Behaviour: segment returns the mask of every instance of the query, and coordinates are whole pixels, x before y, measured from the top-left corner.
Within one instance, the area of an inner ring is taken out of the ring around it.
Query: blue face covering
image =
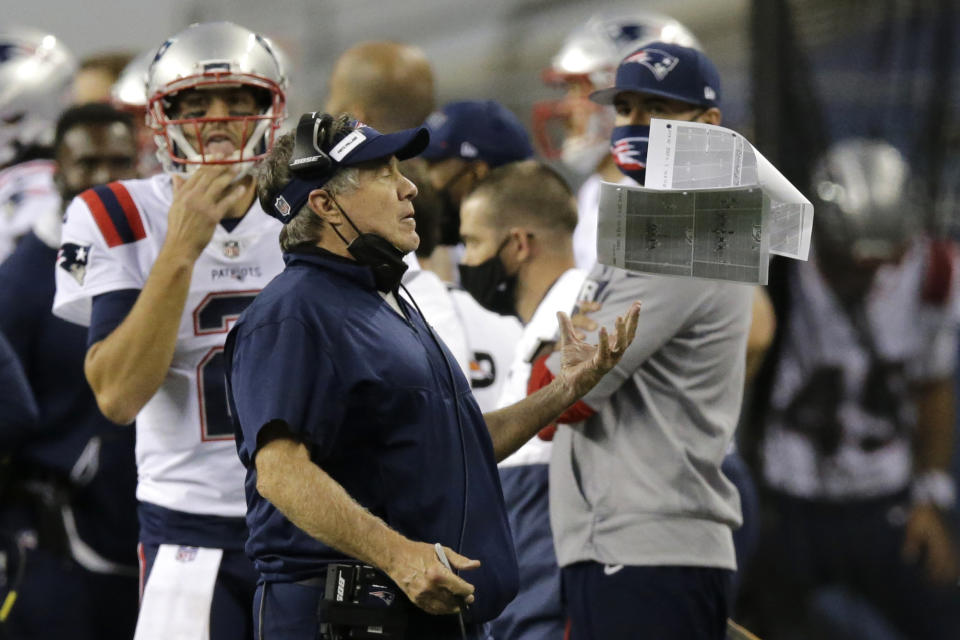
[[[650,130],[649,125],[626,125],[615,127],[611,135],[611,150],[615,163],[623,174],[635,180],[642,186],[644,182]]]

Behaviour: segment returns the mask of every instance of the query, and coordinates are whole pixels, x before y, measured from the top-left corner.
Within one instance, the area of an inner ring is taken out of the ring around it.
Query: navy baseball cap
[[[657,41],[646,44],[623,59],[617,68],[614,86],[591,93],[590,99],[600,104],[612,105],[617,94],[624,92],[636,92],[659,96],[709,108],[720,106],[720,79],[716,68],[706,55],[697,49]]]
[[[354,121],[354,130],[342,137],[330,150],[322,149],[322,141],[325,137],[323,129],[332,125],[333,117],[325,113],[311,112],[301,116],[295,135],[295,146],[289,162],[292,178],[280,191],[261,199],[261,205],[265,212],[286,224],[297,214],[306,202],[310,192],[323,186],[341,169],[393,156],[400,160],[405,160],[419,155],[428,145],[430,136],[426,127],[418,127],[389,134],[383,134],[361,122]]]
[[[528,159],[534,155],[528,134],[518,118],[504,106],[493,100],[451,102],[429,116],[426,125],[430,132],[430,143],[420,156],[428,160],[441,160],[454,157],[470,160],[483,160],[493,168],[510,162]]]

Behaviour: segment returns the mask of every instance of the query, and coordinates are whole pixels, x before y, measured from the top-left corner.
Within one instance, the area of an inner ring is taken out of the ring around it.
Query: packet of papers
[[[808,259],[814,209],[809,201],[742,136],[726,128],[708,124],[654,119],[651,123],[644,188],[602,183],[598,227],[598,260],[602,263],[635,271],[766,284],[770,253],[803,260]]]

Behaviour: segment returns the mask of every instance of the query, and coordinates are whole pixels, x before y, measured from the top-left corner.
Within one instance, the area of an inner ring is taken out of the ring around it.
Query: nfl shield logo
[[[179,546],[175,556],[176,561],[185,563],[194,561],[197,555],[198,549],[197,547]]]
[[[240,245],[238,241],[230,240],[223,243],[223,252],[226,257],[231,258],[237,258],[240,254]]]
[[[291,208],[289,204],[282,195],[278,195],[275,201],[274,205],[277,212],[285,219],[289,217],[291,212]]]

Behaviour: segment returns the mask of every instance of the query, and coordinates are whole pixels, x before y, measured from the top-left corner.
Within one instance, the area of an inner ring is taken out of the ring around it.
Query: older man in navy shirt
[[[280,139],[261,170],[259,189],[264,209],[285,223],[280,239],[287,266],[244,313],[229,336],[225,351],[239,454],[247,469],[249,539],[246,547],[262,576],[254,611],[260,638],[365,637],[369,626],[383,626],[381,637],[434,638],[480,638],[482,623],[495,617],[517,592],[517,566],[495,465],[585,393],[615,364],[635,333],[638,305],[617,322],[615,337],[603,335],[597,349],[577,340],[567,317],[562,317],[565,366],[555,384],[511,407],[483,416],[459,367],[417,311],[415,302],[398,292],[404,255],[418,245],[412,202],[417,188],[399,172],[397,161],[416,155],[427,145],[427,131],[415,129],[384,135],[343,115],[305,114],[295,132]],[[327,575],[338,563],[371,565],[355,592]],[[352,608],[330,603],[339,599],[364,601]],[[391,609],[384,618],[376,607]]]

